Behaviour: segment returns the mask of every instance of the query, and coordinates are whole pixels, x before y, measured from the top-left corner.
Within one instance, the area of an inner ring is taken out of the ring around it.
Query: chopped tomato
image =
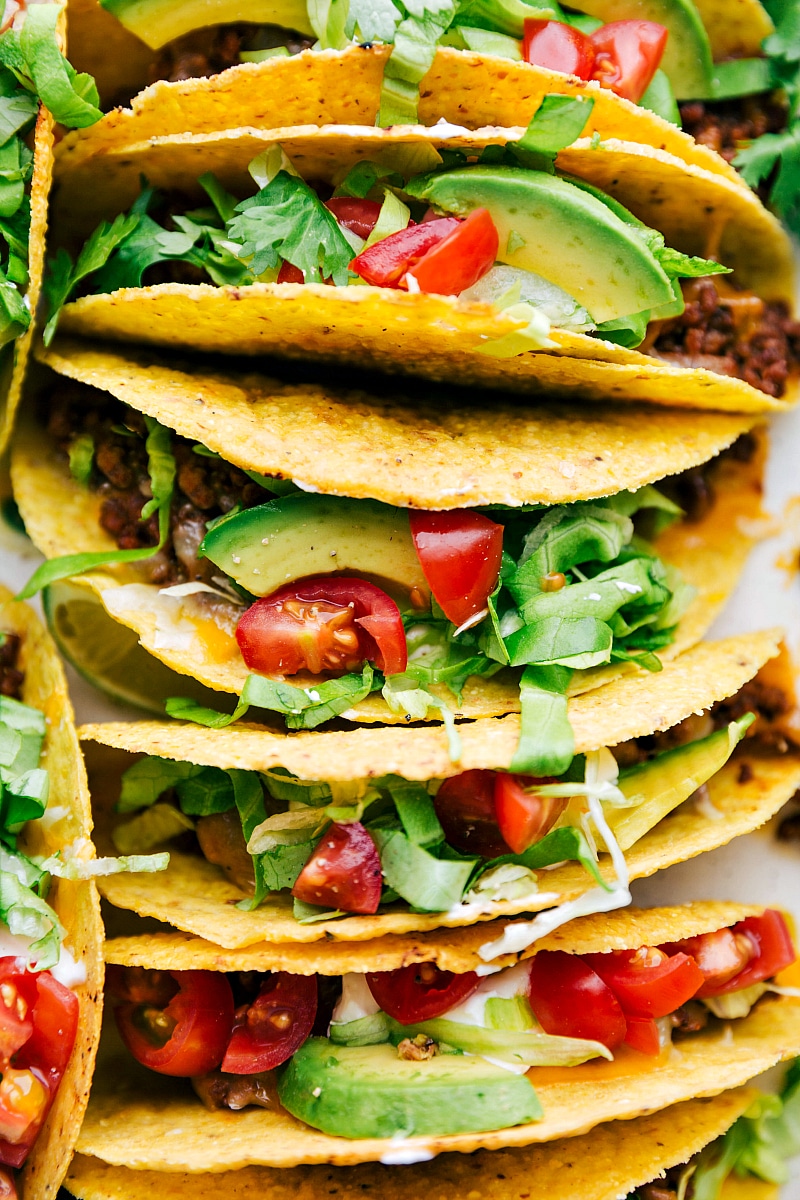
[[[557,782],[552,777],[538,778],[498,772],[495,779],[494,796],[496,818],[502,837],[514,853],[520,854],[547,834],[566,808],[568,797],[545,797],[536,793],[536,785]]]
[[[306,669],[315,674],[332,671],[354,671],[369,659],[388,675],[403,672],[408,661],[405,634],[399,610],[393,600],[374,584],[357,578],[341,576],[313,576],[290,584],[255,602],[240,619],[235,635],[247,668],[266,674],[291,675]]]
[[[703,984],[704,976],[694,959],[683,952],[668,955],[654,946],[637,949],[585,955],[584,959],[613,991],[627,1017],[654,1018],[666,1016],[695,996]]]
[[[365,199],[346,197],[334,197],[325,202],[325,207],[331,211],[340,225],[366,240],[372,232],[380,214],[382,205],[378,202]]]
[[[411,533],[423,572],[437,602],[449,620],[459,626],[486,609],[487,599],[496,586],[502,558],[503,526],[478,513],[468,510],[458,510],[450,512],[413,511],[409,511]]]
[[[699,999],[741,990],[773,977],[796,960],[796,951],[784,916],[776,910],[766,910],[762,915],[747,918],[731,928],[689,939],[680,945],[693,955],[705,977],[705,982],[697,994]]]
[[[499,247],[499,234],[488,210],[480,208],[475,210],[442,241],[433,247],[413,266],[407,271],[406,282],[414,278],[421,292],[446,295],[458,295],[482,278],[496,261]]]
[[[382,871],[377,849],[367,830],[360,822],[340,823],[334,822],[327,829],[300,873],[292,890],[292,895],[306,903],[354,913],[374,914],[379,906],[382,887]]]
[[[494,858],[508,853],[509,848],[500,833],[495,813],[495,772],[489,770],[471,769],[445,780],[434,797],[433,804],[448,843],[456,849],[468,855],[475,854],[485,858]]]
[[[375,286],[399,288],[406,274],[426,253],[456,230],[461,222],[455,216],[426,221],[418,225],[411,225],[375,243],[355,257],[350,264],[350,268],[368,283]]]
[[[278,274],[276,282],[280,284],[286,283],[299,284],[304,284],[305,280],[303,273],[300,269],[287,261],[283,261]]]
[[[6,1062],[30,1037],[33,1031],[33,1010],[38,998],[37,976],[28,970],[26,960],[22,958],[5,957],[0,960],[0,1062]]]
[[[32,980],[35,991],[35,1001],[29,1013],[32,1024],[31,1036],[14,1052],[12,1064],[2,1068],[3,1081],[0,1085],[0,1163],[18,1168],[25,1161],[55,1096],[73,1050],[79,1022],[79,1002],[76,994],[56,981],[47,970],[20,980],[18,973],[20,960],[4,959],[2,963],[0,989],[13,983],[17,990],[17,1000],[27,1005],[31,995],[30,986]],[[17,1027],[15,1037],[21,1032]]]
[[[571,74],[585,80],[591,79],[595,56],[595,49],[590,39],[579,30],[557,20],[541,20],[525,17],[522,56],[524,61],[539,67]]]
[[[620,96],[638,103],[650,84],[662,58],[669,31],[661,24],[644,20],[622,20],[606,23],[589,36],[595,52],[595,62],[591,77]]]
[[[122,1039],[135,1058],[146,1067],[165,1075],[185,1077],[203,1074],[219,1066],[224,1056],[230,1039],[234,1016],[233,995],[227,977],[219,972],[206,970],[168,971],[178,990],[164,1007],[147,1003],[138,1004],[122,1003],[113,1010]]]
[[[535,1015],[546,1033],[598,1041],[613,1051],[625,1040],[627,1027],[622,1008],[611,990],[594,970],[578,956],[561,951],[541,951],[532,959],[529,990],[530,1002]]]
[[[367,974],[366,979],[372,995],[383,1011],[402,1024],[410,1025],[438,1017],[471,995],[478,987],[480,980],[475,972],[459,974],[439,969],[434,963],[426,962],[384,972]]]
[[[232,1035],[220,1069],[235,1074],[254,1074],[276,1068],[288,1059],[305,1041],[312,1031],[317,1009],[317,980],[315,976],[305,976],[276,971],[263,982],[256,998],[248,1005],[244,1005],[236,1011]]]
[[[625,1043],[641,1053],[651,1056],[657,1056],[661,1050],[661,1046],[658,1027],[656,1023],[652,1018],[644,1017],[628,1016]]]

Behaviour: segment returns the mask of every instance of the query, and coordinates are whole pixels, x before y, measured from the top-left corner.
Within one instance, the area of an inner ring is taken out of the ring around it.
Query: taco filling
[[[51,394],[50,426],[78,482],[102,495],[99,520],[121,549],[51,560],[29,582],[26,595],[57,578],[117,562],[136,563],[142,578],[216,631],[223,656],[240,656],[250,673],[242,701],[285,714],[289,727],[312,728],[379,690],[393,711],[421,719],[431,707],[451,718],[431,686],[442,685],[457,695],[471,676],[491,677],[505,667],[522,668],[523,739],[515,769],[560,775],[571,762],[574,744],[566,711],[566,694],[590,668],[609,663],[631,663],[658,671],[658,651],[669,646],[694,591],[654,550],[649,540],[684,515],[679,500],[685,495],[696,514],[713,501],[713,478],[692,472],[664,484],[585,503],[552,507],[426,512],[304,492],[290,483],[233,468],[201,445],[176,436],[154,420],[82,387],[68,386]],[[747,459],[756,449],[750,437],[739,440],[729,454]],[[203,720],[203,712],[194,708],[170,712]]]
[[[242,896],[238,907],[253,910],[275,892],[291,893],[294,919],[304,924],[381,911],[441,912],[453,920],[484,917],[500,910],[538,908],[545,899],[558,906],[545,917],[551,929],[580,912],[604,910],[626,904],[628,875],[624,854],[691,795],[701,810],[717,815],[705,785],[720,771],[758,717],[746,745],[771,753],[786,751],[791,731],[791,698],[766,678],[758,676],[732,697],[664,732],[577,757],[565,775],[540,778],[489,769],[474,769],[424,783],[389,775],[343,783],[305,780],[280,767],[261,771],[229,770],[150,756],[139,759],[123,773],[112,840],[122,854],[146,852],[175,838],[182,853],[196,853],[217,866]],[[557,878],[548,869],[568,861],[581,865],[587,873],[583,899],[558,903]],[[611,857],[617,880],[610,886],[598,870],[599,852]]]
[[[666,245],[664,237],[594,185],[553,170],[556,152],[580,136],[592,103],[561,96],[547,96],[521,141],[470,150],[417,148],[416,162],[443,163],[433,172],[415,175],[406,146],[396,148],[397,170],[366,159],[354,164],[335,187],[319,178],[306,183],[278,144],[251,162],[248,170],[261,189],[244,200],[227,192],[212,173],[191,180],[190,186],[212,203],[190,208],[185,196],[144,189],[128,212],[98,226],[74,261],[63,247],[52,261],[48,289],[50,315],[44,341],[53,337],[63,305],[69,300],[160,284],[210,283],[231,289],[264,284],[324,284],[451,297],[526,321],[527,327],[481,345],[478,353],[510,359],[532,350],[555,349],[549,332],[588,336],[629,349],[637,348],[679,366],[704,368],[740,379],[770,396],[781,397],[800,364],[800,328],[782,299],[767,300],[724,281],[713,284],[709,278],[729,271],[717,261],[683,254]]]
[[[427,961],[388,971],[332,977],[275,973],[160,970],[115,966],[108,968],[108,990],[117,1025],[128,1050],[142,1065],[162,1074],[188,1078],[208,1109],[282,1108],[316,1129],[350,1139],[475,1132],[538,1121],[544,1115],[535,1090],[540,1068],[566,1069],[565,1079],[581,1064],[608,1058],[636,1071],[643,1058],[664,1062],[674,1038],[680,1044],[713,1022],[744,1018],[771,987],[771,979],[796,959],[785,917],[770,909],[726,928],[660,946],[587,954],[546,949],[514,967],[483,977],[476,972],[454,973]]]

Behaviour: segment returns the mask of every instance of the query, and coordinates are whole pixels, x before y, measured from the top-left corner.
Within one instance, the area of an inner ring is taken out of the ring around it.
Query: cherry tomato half
[[[219,1066],[224,1056],[230,1039],[234,1016],[233,995],[227,977],[219,972],[206,970],[168,971],[178,990],[165,1007],[148,1004],[123,1003],[115,1008],[114,1014],[121,1035],[128,1049],[141,1064],[159,1073],[171,1076],[186,1077],[203,1074]]]
[[[27,1008],[22,1022],[31,1024],[30,1036],[14,1053],[12,1065],[3,1067],[0,1088],[0,1162],[18,1168],[25,1160],[47,1115],[71,1056],[77,1032],[79,1017],[79,1002],[76,994],[56,981],[48,971],[19,977],[19,966],[22,960],[4,959],[0,961],[0,996],[5,988],[13,988],[18,996],[12,1007],[21,1001],[18,1014]],[[14,1022],[14,1039],[18,1040],[23,1030]],[[34,1000],[32,1008],[28,1008],[32,995]],[[11,1028],[10,1023],[5,1029],[6,1035]]]
[[[325,202],[325,207],[331,211],[340,225],[366,240],[372,232],[379,216],[382,206],[379,202],[363,199],[348,197],[334,197]]]
[[[594,970],[578,956],[561,951],[541,951],[532,959],[529,989],[530,1002],[535,1015],[545,1032],[551,1034],[597,1041],[612,1050],[621,1045],[626,1036],[627,1027],[622,1008],[611,990]]]
[[[0,961],[0,1063],[7,1062],[29,1039],[33,1031],[33,1010],[36,1004],[39,992],[37,976],[27,969],[27,961],[23,958],[4,957]]]
[[[559,21],[525,18],[522,54],[524,61],[533,65],[574,75],[585,80],[591,79],[595,58],[595,50],[591,40],[579,30]]]
[[[650,1056],[657,1056],[661,1050],[661,1046],[658,1027],[654,1019],[645,1017],[628,1016],[625,1043],[641,1053]]]
[[[305,278],[302,271],[297,267],[287,261],[283,261],[278,274],[276,282],[280,284],[286,283],[301,284],[305,284]]]
[[[595,62],[591,77],[620,96],[637,103],[645,93],[661,61],[669,32],[663,25],[644,20],[622,20],[608,23],[598,28],[590,37],[595,53]]]
[[[412,964],[392,971],[366,974],[366,979],[372,995],[383,1011],[402,1024],[410,1025],[440,1016],[472,994],[481,981],[475,972],[457,974],[439,969],[434,963]]]
[[[728,929],[690,939],[686,942],[687,952],[695,955],[706,981],[697,994],[700,999],[740,990],[773,977],[796,960],[796,951],[784,916],[776,910],[766,910],[763,914],[747,918]],[[737,970],[730,972],[738,955]]]
[[[372,583],[357,578],[341,576],[315,576],[296,581],[257,601],[240,618],[235,635],[247,668],[269,675],[292,675],[305,669],[315,674],[331,671],[357,670],[366,659],[373,662],[388,675],[403,672],[407,664],[407,651],[404,628],[398,607],[388,595]]]
[[[704,976],[694,959],[687,954],[679,952],[669,956],[655,947],[643,947],[639,949],[584,955],[584,961],[598,974],[614,993],[627,1017],[654,1018],[666,1016],[695,996],[703,984]]]
[[[433,247],[414,265],[407,272],[407,276],[416,280],[421,292],[446,295],[458,295],[482,278],[496,261],[499,247],[499,234],[488,210],[480,208],[475,210],[443,240]]]
[[[231,1037],[221,1068],[223,1072],[237,1074],[254,1074],[273,1069],[285,1062],[305,1041],[312,1031],[317,1009],[317,980],[315,976],[294,975],[287,972],[276,972],[267,977],[253,1001],[237,1010]]]
[[[363,251],[351,261],[350,268],[368,283],[375,286],[399,288],[406,274],[426,253],[456,230],[461,222],[455,216],[422,222],[418,225],[412,225],[377,242]]]
[[[379,906],[382,888],[382,869],[376,846],[366,829],[360,822],[340,823],[333,822],[327,829],[301,871],[292,890],[293,896],[307,903],[354,913],[374,914]]]
[[[408,512],[411,533],[424,575],[436,600],[450,621],[459,626],[486,608],[487,599],[496,586],[502,558],[503,526],[474,511],[458,510],[450,512],[412,511]]]
[[[500,834],[495,813],[495,772],[490,770],[470,769],[444,781],[433,799],[433,805],[444,832],[446,841],[457,850],[469,855],[475,854],[485,858],[494,858],[508,853],[509,847]]]
[[[537,779],[532,777],[497,772],[495,780],[494,797],[496,819],[503,838],[513,852],[519,855],[547,834],[561,815],[568,804],[568,797],[546,797],[536,794],[535,785],[557,782],[551,777]]]

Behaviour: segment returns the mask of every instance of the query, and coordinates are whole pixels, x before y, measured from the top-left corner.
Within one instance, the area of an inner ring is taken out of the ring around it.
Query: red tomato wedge
[[[658,1027],[654,1019],[645,1017],[628,1016],[625,1043],[641,1053],[650,1056],[657,1056],[661,1050],[661,1046]]]
[[[407,277],[415,280],[421,292],[446,295],[458,295],[478,281],[495,263],[499,248],[499,234],[488,210],[481,208],[475,210],[447,237],[429,250],[407,273]]]
[[[595,49],[590,39],[579,30],[559,21],[525,18],[522,54],[524,61],[533,65],[574,75],[585,80],[591,79],[595,58]]]
[[[535,1015],[546,1033],[598,1041],[613,1051],[625,1040],[627,1027],[622,1008],[611,990],[591,967],[578,956],[561,951],[541,951],[532,958],[529,989],[530,1002]]]
[[[375,243],[355,257],[350,264],[350,268],[368,283],[380,287],[400,288],[405,275],[426,253],[456,230],[461,222],[455,216],[426,221],[418,225],[412,225]]]
[[[553,777],[539,778],[497,772],[495,780],[494,797],[496,818],[503,839],[514,853],[520,854],[547,835],[568,804],[568,797],[546,797],[536,794],[535,785],[557,782]]]
[[[382,887],[382,871],[377,849],[368,832],[360,822],[340,823],[333,822],[327,829],[300,873],[291,892],[295,897],[309,904],[361,914],[374,914],[379,906]]]
[[[468,510],[458,510],[450,512],[418,511],[410,510],[409,515],[411,533],[424,575],[437,602],[449,620],[458,626],[485,610],[488,597],[494,590],[499,576],[502,554],[503,526],[478,513]]]
[[[647,90],[660,63],[666,46],[668,31],[662,24],[644,20],[620,20],[603,25],[589,37],[595,53],[594,67],[591,77],[620,96],[637,103]]]
[[[668,1015],[695,996],[703,984],[704,976],[694,959],[687,954],[679,952],[669,956],[655,947],[643,947],[639,949],[584,955],[584,959],[613,991],[627,1017],[656,1018]]]
[[[317,1009],[317,977],[277,972],[268,976],[262,984],[257,997],[249,1005],[245,1005],[236,1012],[232,1035],[220,1069],[235,1074],[254,1074],[276,1068],[288,1059],[305,1041],[312,1031]]]
[[[688,952],[694,955],[706,981],[697,994],[699,998],[710,997],[744,989],[756,983],[770,979],[795,961],[797,956],[792,937],[783,914],[775,910],[766,910],[763,914],[747,918],[728,929],[690,939],[680,945]]]
[[[24,959],[5,958],[0,961],[0,993],[4,1002],[0,1016],[3,1044],[6,1049],[14,1043],[13,1062],[8,1064],[8,1055],[4,1054],[0,1087],[0,1163],[17,1168],[23,1164],[47,1115],[71,1056],[78,1028],[79,1002],[76,994],[59,983],[46,971],[34,975],[25,971]]]
[[[290,584],[255,602],[242,616],[237,627],[236,636],[245,664],[251,669],[269,675],[292,675],[304,670],[317,674],[324,672],[358,670],[364,661],[370,660],[387,675],[404,672],[407,662],[407,650],[402,618],[395,602],[374,584],[353,577],[337,576],[313,576]]]
[[[479,977],[473,972],[458,974],[442,970],[432,963],[421,963],[386,972],[367,973],[366,979],[372,995],[383,1011],[402,1024],[409,1025],[438,1017],[464,1000],[476,990],[480,982]]]
[[[381,203],[365,199],[346,197],[334,197],[325,202],[325,206],[335,217],[338,223],[357,235],[366,240],[372,232],[377,221],[382,207]]]
[[[124,1042],[137,1061],[156,1072],[171,1076],[186,1077],[203,1074],[219,1066],[227,1049],[234,1018],[234,1001],[228,978],[219,972],[206,970],[168,971],[177,991],[164,1008],[155,1005],[123,1003],[114,1009],[115,1019]]]
[[[465,854],[476,854],[485,858],[494,858],[508,853],[509,848],[499,832],[495,812],[495,772],[490,770],[470,769],[444,781],[433,799],[434,808],[444,831],[446,840],[451,846]]]

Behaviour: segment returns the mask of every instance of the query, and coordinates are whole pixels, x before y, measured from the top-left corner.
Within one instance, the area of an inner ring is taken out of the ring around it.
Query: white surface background
[[[754,550],[738,590],[710,635],[718,637],[779,625],[786,629],[788,640],[800,665],[800,575],[796,569],[800,544],[800,409],[774,420],[764,506],[773,517],[769,537]],[[632,885],[636,904],[665,904],[700,899],[720,899],[778,905],[794,911],[800,928],[800,844],[779,844],[774,838],[774,823],[768,830],[737,840],[722,848]],[[111,704],[68,668],[77,721],[141,719],[142,713]],[[30,576],[40,557],[22,540],[4,531],[0,534],[0,580],[15,590]],[[783,1200],[800,1200],[800,1160],[782,1194]],[[654,408],[652,420],[658,421],[658,410]]]

